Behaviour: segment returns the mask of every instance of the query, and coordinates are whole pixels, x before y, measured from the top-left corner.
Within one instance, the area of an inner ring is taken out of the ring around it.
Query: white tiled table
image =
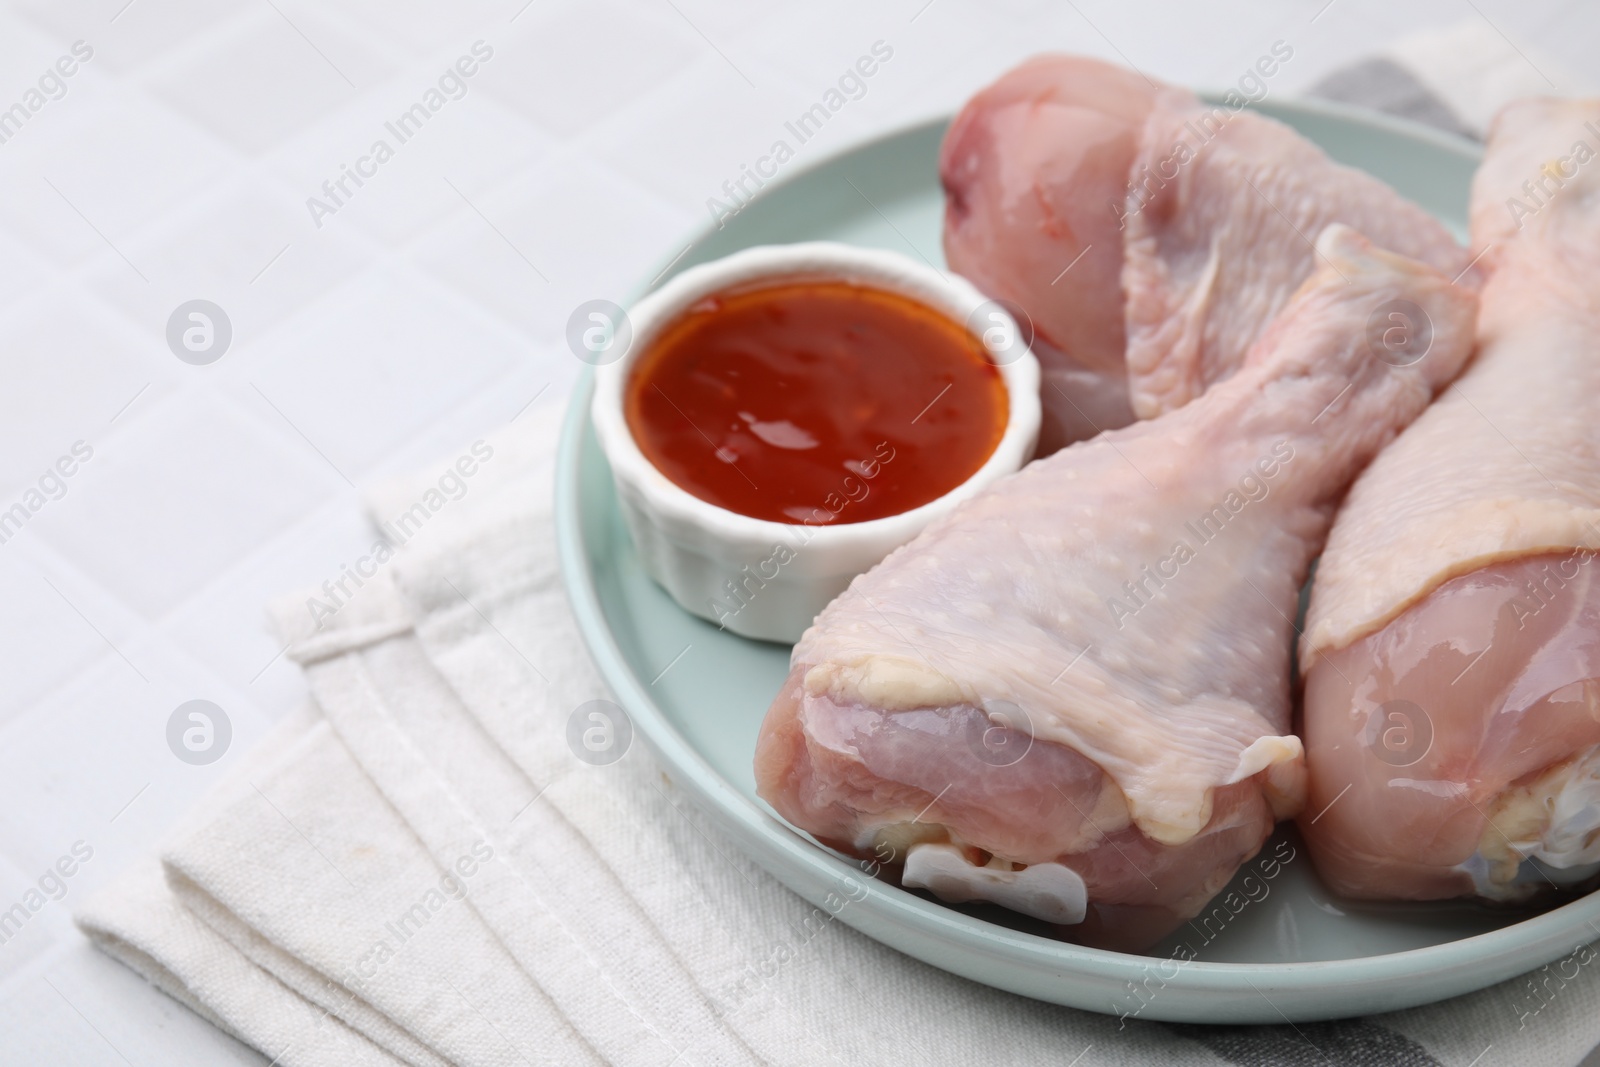
[[[881,0],[774,5],[737,0],[341,0],[37,0],[0,9],[0,110],[18,100],[79,39],[95,54],[0,150],[0,504],[6,510],[79,440],[94,454],[0,551],[0,910],[10,907],[78,840],[94,855],[0,952],[0,1065],[264,1063],[90,948],[70,925],[70,908],[143,852],[302,695],[302,682],[265,632],[261,605],[271,596],[334,576],[371,543],[358,511],[358,485],[414,467],[515,416],[556,419],[579,367],[561,339],[568,312],[590,297],[620,299],[709,219],[705,203],[879,38],[895,57],[802,154],[814,156],[905,122],[954,109],[973,90],[1028,53],[1050,47],[1125,58],[1155,76],[1202,86],[1229,83],[1276,38],[1296,48],[1273,90],[1290,94],[1335,67],[1420,27],[1480,16],[1576,71],[1592,67],[1600,10],[1583,0],[1454,0],[1233,0],[1207,5],[1034,0]],[[494,50],[477,75],[319,228],[306,205],[479,39]],[[193,697],[222,705],[235,731],[229,755],[205,768],[178,762],[163,737],[170,712]],[[168,314],[191,298],[215,300],[232,319],[232,348],[209,367],[180,363],[164,340]]]

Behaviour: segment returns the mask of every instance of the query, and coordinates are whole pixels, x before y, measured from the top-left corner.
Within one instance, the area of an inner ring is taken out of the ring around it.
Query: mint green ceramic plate
[[[837,914],[843,922],[902,952],[975,981],[1054,1003],[1166,1021],[1280,1023],[1394,1010],[1466,993],[1558,959],[1594,938],[1600,925],[1600,893],[1541,914],[1492,912],[1468,905],[1359,907],[1329,898],[1291,831],[1284,831],[1235,879],[1233,903],[1190,927],[1145,957],[1088,949],[1037,936],[999,910],[957,909],[863,876],[857,864],[834,855],[780,821],[756,796],[751,761],[760,720],[786,673],[789,648],[740,639],[684,612],[643,573],[621,520],[607,466],[589,428],[591,381],[587,376],[573,395],[558,461],[558,536],[565,576],[583,634],[602,672],[665,769],[749,856],[814,905],[847,887],[855,898]],[[756,244],[825,239],[893,249],[942,264],[936,157],[945,124],[935,122],[882,138],[789,174],[718,231],[708,226],[673,271]],[[1325,105],[1277,104],[1262,110],[1292,125],[1338,159],[1376,174],[1464,234],[1467,192],[1478,154],[1470,144],[1411,125]]]

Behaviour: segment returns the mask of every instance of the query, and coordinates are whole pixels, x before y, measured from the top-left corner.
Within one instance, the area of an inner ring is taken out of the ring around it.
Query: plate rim
[[[879,942],[959,976],[1040,1000],[1081,1005],[1082,996],[1062,1000],[1034,982],[1005,980],[1005,975],[976,978],[916,951],[905,938],[937,937],[943,949],[1031,969],[1040,981],[1070,982],[1076,976],[1111,990],[1148,976],[1152,967],[1172,959],[1092,948],[1011,929],[963,914],[861,874],[858,867],[829,853],[751,801],[719,774],[676,728],[631,669],[607,622],[584,539],[581,506],[584,450],[592,433],[589,414],[596,368],[587,365],[575,384],[563,419],[556,459],[554,513],[558,562],[579,630],[602,676],[665,771],[758,864],[809,902],[845,882],[863,887],[866,893],[835,916]],[[1433,1002],[1485,987],[1557,959],[1595,938],[1574,941],[1575,931],[1600,931],[1599,891],[1501,928],[1435,945],[1339,960],[1268,963],[1187,961],[1179,977],[1163,984],[1182,994],[1207,996],[1263,993],[1251,979],[1268,982],[1273,991],[1304,1004],[1305,997],[1370,992],[1360,1002],[1393,1010]],[[1467,139],[1406,120],[1331,101],[1271,101],[1257,109],[1272,115],[1303,113],[1405,137],[1475,162],[1482,148]],[[855,138],[769,185],[762,196],[874,145],[949,125],[949,116],[913,120]],[[1446,978],[1487,964],[1496,977],[1487,982],[1472,978],[1447,983],[1439,993],[1415,994],[1416,980]],[[627,295],[629,304],[662,280],[672,264],[663,256],[661,270]],[[1192,1010],[1140,1012],[1146,1018],[1201,1021]],[[1298,1010],[1292,1018],[1313,1019],[1366,1013],[1370,1008],[1325,1013]],[[691,248],[718,230],[704,223],[691,231]],[[1260,1021],[1288,1018],[1274,1006]]]

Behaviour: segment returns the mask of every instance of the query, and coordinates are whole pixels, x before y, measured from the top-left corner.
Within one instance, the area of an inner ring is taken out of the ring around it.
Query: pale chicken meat
[[[818,618],[792,652],[791,671],[763,724],[755,761],[759,792],[784,818],[836,848],[903,862],[902,881],[951,901],[986,900],[1044,919],[1081,943],[1129,949],[1147,946],[1199,911],[1303,798],[1302,748],[1290,728],[1290,653],[1298,592],[1350,479],[1456,373],[1470,346],[1475,297],[1432,269],[1375,248],[1354,231],[1334,225],[1318,238],[1322,266],[1287,305],[1230,379],[1177,411],[1069,447],[994,485],[854,581]],[[1424,308],[1435,326],[1428,358],[1404,367],[1377,358],[1365,335],[1373,311],[1397,299]]]
[[[1423,261],[1464,284],[1475,284],[1470,257],[1441,223],[1370,174],[1333,162],[1322,150],[1281,123],[1252,112],[1203,104],[1184,91],[1161,94],[1146,119],[1127,197],[1124,285],[1126,293],[1127,357],[1132,409],[1143,419],[1183,405],[1232,372],[1239,357],[1317,264],[1311,237],[1335,221],[1354,227],[1381,247]]]
[[[1028,60],[973,97],[954,120],[941,146],[940,175],[946,194],[944,252],[950,265],[988,295],[1020,305],[1035,328],[1034,349],[1043,370],[1040,454],[1132,421],[1124,359],[1121,207],[1143,122],[1160,90],[1133,71],[1084,56],[1044,55]]]
[[[1033,324],[1041,367],[1043,415],[1039,453],[1180,406],[1228,375],[1316,264],[1312,240],[1329,223],[1350,224],[1380,245],[1474,284],[1469,257],[1441,223],[1370,175],[1337,163],[1285,125],[1230,103],[1208,105],[1187,90],[1155,84],[1126,69],[1088,58],[1046,54],[1024,63],[972,98],[953,122],[942,147],[939,172],[946,194],[944,249],[949,264],[991,297],[1019,305]]]
[[[1419,899],[1470,896],[1510,901],[1593,881],[1600,865],[1600,585],[1593,560],[1600,536],[1600,168],[1593,164],[1592,131],[1600,125],[1600,101],[1533,100],[1512,105],[1495,120],[1472,194],[1471,228],[1490,275],[1483,291],[1478,354],[1468,371],[1357,481],[1333,531],[1314,584],[1302,654],[1306,678],[1304,730],[1312,781],[1305,832],[1320,873],[1334,889],[1353,897]]]

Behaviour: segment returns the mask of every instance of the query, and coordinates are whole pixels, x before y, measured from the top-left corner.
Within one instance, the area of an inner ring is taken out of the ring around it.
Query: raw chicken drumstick
[[[1372,176],[1337,163],[1285,125],[1229,104],[1209,105],[1186,90],[1153,84],[1134,72],[1083,56],[1043,55],[1025,62],[973,97],[950,126],[941,150],[940,175],[947,196],[943,244],[948,263],[989,296],[1017,303],[1034,323],[1044,409],[1039,454],[1184,404],[1232,370],[1316,264],[1309,238],[1336,221],[1354,227],[1382,247],[1421,260],[1456,278],[1468,265],[1468,257],[1440,223]]]
[[[755,759],[759,791],[785,819],[844,852],[904,859],[903,881],[953,901],[986,899],[1058,924],[1073,941],[1119,948],[1147,947],[1200,909],[1269,835],[1276,819],[1298,811],[1304,788],[1301,742],[1290,732],[1290,653],[1298,592],[1349,479],[1454,376],[1470,346],[1475,297],[1424,265],[1376,249],[1352,230],[1334,225],[1317,242],[1324,265],[1295,295],[1234,376],[1179,411],[1071,446],[994,485],[860,577],[824,611],[793,651],[791,672],[764,721]],[[1434,325],[1427,358],[1399,368],[1377,358],[1367,339],[1371,315],[1397,299],[1422,307]]]
[[[1600,169],[1592,164],[1600,101],[1535,100],[1512,105],[1496,118],[1473,190],[1471,226],[1491,273],[1483,294],[1477,358],[1467,373],[1363,474],[1339,515],[1315,580],[1302,653],[1306,682],[1304,722],[1311,782],[1305,833],[1320,874],[1337,891],[1353,897],[1427,899],[1471,895],[1506,901],[1589,880],[1600,871],[1600,589],[1593,558],[1600,545]]]

